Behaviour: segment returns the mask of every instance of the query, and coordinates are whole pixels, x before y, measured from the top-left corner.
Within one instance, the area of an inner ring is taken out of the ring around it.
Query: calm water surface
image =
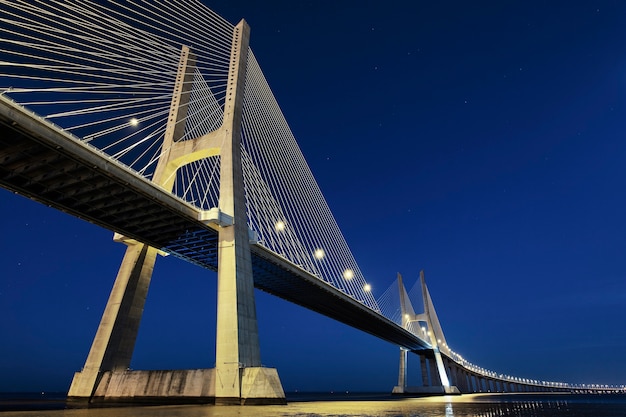
[[[48,402],[42,401],[31,403],[41,409],[37,411],[1,411],[0,417],[181,417],[261,417],[270,416],[299,417],[326,416],[341,417],[345,416],[424,417],[488,417],[511,416],[534,417],[626,417],[626,395],[520,394],[477,394],[472,395],[403,399],[399,399],[381,395],[323,396],[300,395],[291,397],[291,402],[285,406],[228,406],[224,407],[208,406],[168,406],[96,409],[44,409],[58,407],[59,403],[52,397]],[[9,401],[0,399],[0,411],[3,402],[7,405]]]

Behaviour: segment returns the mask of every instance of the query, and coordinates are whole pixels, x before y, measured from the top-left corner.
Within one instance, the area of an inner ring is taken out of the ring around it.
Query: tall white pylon
[[[400,347],[400,355],[398,385],[394,387],[393,394],[435,393],[435,391],[450,394],[457,394],[461,392],[455,387],[451,386],[440,351],[440,346],[448,347],[425,281],[424,271],[420,271],[420,280],[423,302],[423,313],[416,314],[407,306],[410,302],[400,274],[398,274],[398,280],[402,325],[407,330],[412,322],[423,322],[426,332],[422,337],[426,337],[432,349],[419,354],[422,371],[422,377],[425,387],[407,387],[407,378],[408,352],[405,348]],[[426,386],[428,381],[427,360],[430,370],[430,386]]]
[[[261,367],[251,257],[246,213],[241,150],[241,127],[244,87],[249,46],[249,26],[243,20],[234,28],[222,125],[219,129],[194,139],[180,141],[185,132],[186,116],[195,67],[195,57],[188,47],[182,47],[181,56],[161,155],[152,181],[171,192],[178,168],[203,158],[220,157],[220,183],[219,206],[220,218],[229,219],[216,226],[218,233],[218,280],[216,358],[214,369],[181,371],[128,371],[156,257],[157,250],[144,244],[118,237],[129,245],[84,368],[75,375],[68,396],[72,401],[103,402],[139,402],[174,403],[213,401],[217,404],[232,404],[285,403],[285,396],[276,369]]]
[[[431,298],[425,282],[424,270],[420,271],[420,272],[420,280],[422,288],[423,301],[424,305],[424,313],[428,327],[428,334],[433,350],[441,385],[446,388],[450,388],[450,383],[442,359],[440,349],[440,345],[447,345]]]

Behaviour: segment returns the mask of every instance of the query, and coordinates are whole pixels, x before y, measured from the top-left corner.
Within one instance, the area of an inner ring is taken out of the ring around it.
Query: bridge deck
[[[0,186],[108,229],[166,251],[208,269],[217,270],[217,226],[199,222],[200,210],[169,193],[92,147],[84,144],[63,130],[0,95]],[[283,258],[259,245],[251,245],[255,287],[396,344],[412,350],[426,349],[428,345],[416,336],[347,295]]]

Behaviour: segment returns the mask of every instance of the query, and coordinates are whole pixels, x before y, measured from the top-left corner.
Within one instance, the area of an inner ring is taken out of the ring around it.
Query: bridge
[[[254,296],[255,287],[399,346],[399,378],[394,394],[455,394],[475,392],[624,391],[624,387],[587,386],[520,378],[490,371],[470,363],[448,346],[422,272],[416,291],[407,291],[401,277],[377,300],[346,243],[249,46],[250,30],[244,20],[234,26],[197,1],[188,0],[183,11],[165,1],[145,2],[134,0],[96,1],[31,3],[27,1],[4,2],[0,5],[3,60],[0,78],[0,186],[115,232],[115,239],[128,246],[85,365],[73,378],[68,399],[78,403],[199,403],[231,404],[284,403],[285,397],[277,370],[261,366]],[[129,371],[129,367],[155,260],[159,254],[169,254],[218,273],[216,368],[175,371]],[[406,371],[409,351],[420,357],[422,387],[407,387]]]

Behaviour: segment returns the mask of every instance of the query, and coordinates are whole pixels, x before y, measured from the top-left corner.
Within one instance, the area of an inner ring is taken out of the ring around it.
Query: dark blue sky
[[[491,370],[531,378],[580,383],[626,384],[626,327],[622,324],[626,309],[626,116],[626,3],[619,1],[387,1],[204,1],[207,5],[233,23],[244,17],[252,27],[251,46],[363,272],[378,297],[401,272],[411,285],[423,269],[449,345],[469,360]],[[107,231],[5,191],[0,191],[0,390],[65,390],[84,362],[125,248]],[[260,292],[257,301],[263,364],[278,368],[285,390],[389,390],[396,383],[398,354],[395,346]],[[158,259],[133,362],[134,369],[213,367],[214,360],[215,274],[170,257]],[[418,383],[414,370],[408,382]]]

